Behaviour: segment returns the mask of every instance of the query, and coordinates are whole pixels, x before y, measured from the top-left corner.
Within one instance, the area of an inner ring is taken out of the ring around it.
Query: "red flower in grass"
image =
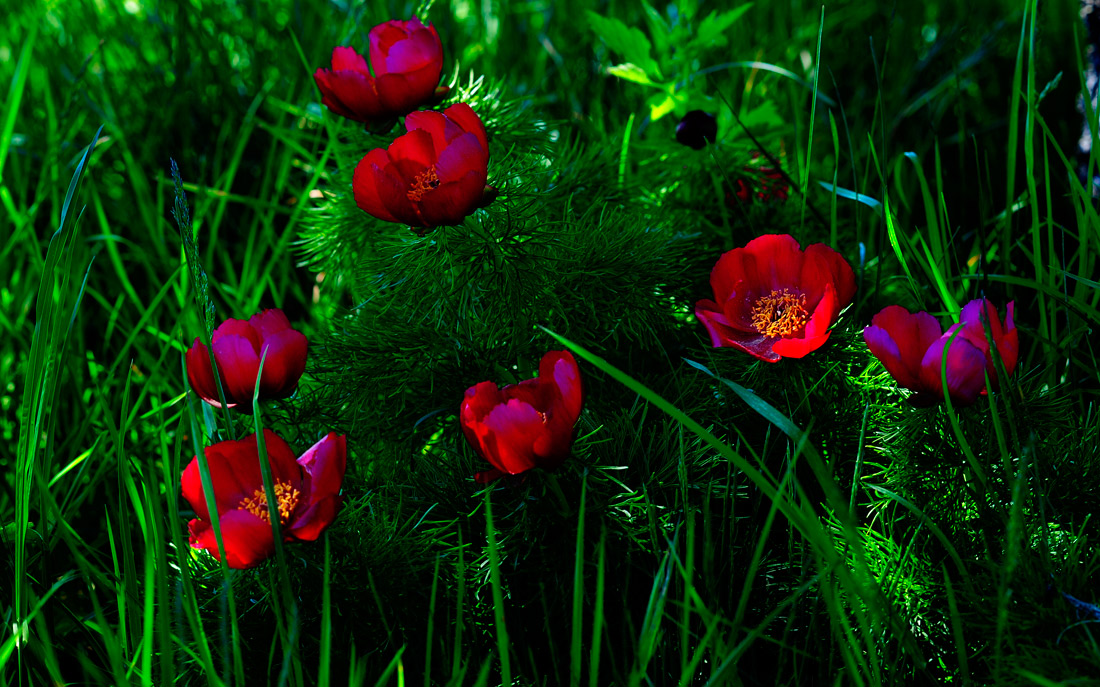
[[[297,458],[287,443],[272,431],[264,429],[264,440],[272,473],[273,485],[284,541],[314,541],[335,518],[341,504],[340,490],[346,467],[346,437],[330,433]],[[228,566],[240,569],[253,567],[274,554],[274,539],[260,467],[256,434],[239,441],[222,441],[205,449]],[[190,543],[193,548],[208,550],[216,558],[220,558],[202,485],[196,456],[188,465],[181,476],[182,493],[194,510],[197,517],[189,522]]]
[[[822,346],[830,336],[829,328],[836,320],[841,309],[849,304],[855,292],[854,273],[844,258],[824,244],[812,244],[804,252],[790,235],[765,235],[752,240],[745,246],[725,253],[712,270],[711,281],[716,300],[702,300],[697,303],[695,314],[708,330],[714,347],[736,347],[768,362],[777,362],[784,357],[800,358]]]
[[[305,368],[308,346],[306,336],[291,328],[289,321],[280,309],[266,309],[247,320],[227,319],[213,331],[211,342],[228,408],[240,405],[242,410],[251,413],[251,404],[261,359],[265,355],[259,396],[264,399],[280,399],[289,396],[294,390]],[[206,347],[197,337],[186,355],[187,374],[192,388],[205,401],[216,407],[221,407],[217,386]]]
[[[433,98],[442,71],[442,44],[436,31],[432,25],[425,27],[417,18],[406,21],[390,21],[372,28],[369,34],[370,62],[374,72],[373,77],[366,60],[350,47],[339,46],[333,49],[331,70],[320,68],[313,75],[322,94],[322,101],[332,112],[356,121],[367,123],[407,114]]]
[[[476,474],[476,480],[485,484],[505,474],[519,474],[536,467],[553,470],[570,455],[574,434],[573,428],[583,406],[583,392],[579,369],[573,355],[567,351],[549,351],[541,359],[538,377],[500,388],[493,382],[485,381],[467,389],[460,413],[460,421],[464,434],[473,448],[492,465],[494,469]]]
[[[357,205],[370,215],[385,221],[402,223],[421,228],[457,224],[482,204],[488,190],[486,183],[489,154],[485,128],[468,104],[460,103],[447,108],[444,112],[422,111],[409,114],[405,119],[407,133],[399,137],[385,150],[380,148],[370,151],[357,165],[353,179],[353,191]]]
[[[947,393],[954,405],[965,406],[974,403],[985,390],[985,373],[987,369],[995,389],[997,384],[991,349],[985,336],[982,320],[982,300],[974,300],[962,309],[961,321],[942,334],[939,322],[927,312],[910,313],[901,306],[888,306],[873,317],[871,325],[864,329],[864,339],[872,353],[879,359],[901,387],[915,392],[908,400],[917,407],[933,405],[945,398],[940,371],[946,354]],[[986,314],[994,340],[1008,374],[1014,371],[1018,354],[1018,337],[1013,321],[1014,304],[1009,302],[1007,322],[1002,327],[996,308],[985,300]]]

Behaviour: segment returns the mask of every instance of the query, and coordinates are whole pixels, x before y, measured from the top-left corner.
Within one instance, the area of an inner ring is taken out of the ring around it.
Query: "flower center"
[[[751,311],[752,323],[761,334],[770,337],[779,337],[792,335],[802,328],[810,318],[806,308],[806,295],[793,293],[789,289],[774,290],[769,294],[758,298]]]
[[[289,521],[291,514],[296,506],[301,495],[300,491],[294,488],[287,482],[277,480],[272,487],[276,497],[280,523],[284,525]],[[264,489],[262,488],[255,490],[253,496],[244,498],[238,506],[239,510],[245,510],[269,522],[268,502]]]
[[[425,193],[441,185],[434,166],[429,167],[415,176],[411,188],[406,194],[410,201],[419,202]]]

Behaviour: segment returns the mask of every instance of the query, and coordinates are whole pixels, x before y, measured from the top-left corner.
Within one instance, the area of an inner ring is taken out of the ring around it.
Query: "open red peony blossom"
[[[478,482],[489,482],[505,474],[519,474],[536,467],[551,470],[557,467],[570,455],[574,434],[574,426],[583,405],[583,392],[579,369],[573,355],[567,351],[549,351],[541,359],[538,377],[500,388],[492,381],[482,382],[468,389],[461,407],[460,422],[465,436],[476,452],[493,465],[494,469],[476,474]]]
[[[251,413],[251,404],[262,355],[266,354],[260,386],[260,397],[264,399],[280,399],[289,396],[294,390],[305,368],[308,346],[306,336],[291,328],[289,321],[280,309],[266,309],[247,320],[227,319],[214,330],[211,341],[228,408],[240,405],[242,410]],[[206,347],[197,337],[186,355],[187,374],[192,387],[201,398],[215,407],[221,407],[217,386]]]
[[[433,99],[442,69],[442,44],[436,31],[432,25],[425,27],[417,18],[406,21],[393,20],[372,28],[369,34],[369,53],[373,76],[365,59],[350,47],[339,46],[333,49],[332,70],[319,68],[313,77],[322,93],[322,101],[332,112],[356,121],[367,123],[407,114]]]
[[[836,320],[841,309],[849,304],[855,292],[854,273],[844,258],[824,244],[812,244],[804,252],[791,235],[765,235],[752,240],[745,246],[725,253],[712,270],[711,281],[716,300],[702,300],[697,303],[695,314],[708,330],[714,347],[736,347],[768,362],[777,362],[784,357],[800,358],[822,346],[830,336],[829,328]]]
[[[341,504],[340,490],[346,467],[346,437],[330,433],[297,458],[287,443],[272,431],[264,429],[264,441],[272,471],[273,489],[278,501],[279,519],[285,541],[314,541],[335,518]],[[205,453],[209,468],[228,567],[240,569],[256,566],[274,553],[274,539],[260,467],[257,439],[254,434],[239,441],[223,441],[206,448]],[[193,548],[205,549],[220,559],[202,485],[196,456],[188,465],[181,477],[182,492],[198,516],[189,522],[190,543]]]
[[[990,347],[986,339],[981,319],[983,300],[974,300],[962,309],[960,322],[943,334],[939,322],[927,312],[910,313],[901,306],[888,306],[873,317],[871,325],[864,329],[864,339],[872,353],[879,359],[901,387],[917,392],[907,399],[917,407],[933,405],[945,397],[940,371],[946,354],[947,393],[955,406],[972,405],[985,390],[985,373],[987,369],[995,389],[997,383]],[[1002,326],[995,307],[986,300],[986,311],[991,331],[1007,373],[1011,375],[1017,362],[1018,337],[1013,321],[1014,304],[1009,302],[1007,322]]]
[[[373,149],[358,163],[353,179],[353,191],[357,205],[367,213],[385,221],[404,223],[412,227],[432,227],[457,224],[483,204],[487,190],[486,183],[489,152],[485,129],[479,118],[467,104],[460,103],[447,108],[444,112],[422,111],[409,114],[405,119],[407,133],[399,137],[386,149]]]

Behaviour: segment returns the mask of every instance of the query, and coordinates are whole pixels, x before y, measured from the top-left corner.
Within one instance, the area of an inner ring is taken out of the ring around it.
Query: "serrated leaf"
[[[625,80],[645,85],[661,87],[650,79],[642,68],[632,63],[626,63],[610,67],[607,72]]]
[[[660,13],[656,10],[645,0],[641,0],[646,19],[658,56],[667,54],[669,46],[669,38],[671,31],[670,27]]]
[[[604,41],[611,50],[622,55],[628,63],[636,64],[651,78],[662,79],[661,73],[657,64],[651,56],[651,45],[647,37],[638,28],[628,27],[618,19],[605,17],[588,10],[587,14],[591,27]]]
[[[715,47],[726,45],[726,40],[723,34],[751,7],[753,3],[746,3],[738,7],[722,12],[711,12],[701,23],[692,44],[698,48]]]

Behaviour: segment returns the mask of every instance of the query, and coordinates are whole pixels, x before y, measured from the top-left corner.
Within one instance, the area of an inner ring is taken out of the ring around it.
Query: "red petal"
[[[745,262],[746,252],[739,248],[727,252],[720,257],[712,270],[710,280],[716,302],[722,306],[731,298],[735,296],[744,296],[740,292],[747,277]]]
[[[481,120],[469,105],[465,103],[458,103],[445,109],[443,114],[465,132],[474,134],[477,138],[488,155],[489,148],[485,129]],[[447,140],[451,140],[458,134],[452,135],[448,132]]]
[[[276,334],[292,328],[288,319],[281,309],[274,308],[270,308],[263,310],[250,318],[248,321],[255,331],[257,331],[262,338]]]
[[[507,474],[495,468],[491,468],[490,470],[482,471],[475,473],[474,478],[477,483],[482,484],[488,484],[502,477]]]
[[[486,449],[486,459],[495,467],[509,474],[518,474],[537,466],[538,462],[534,450],[534,444],[546,430],[541,415],[527,403],[513,399],[504,404],[496,406],[486,417],[482,424],[483,430],[477,427],[479,435],[484,431],[482,442]]]
[[[186,366],[188,379],[195,393],[206,402],[217,408],[221,407],[218,397],[217,385],[210,362],[207,347],[196,338],[193,345],[186,353]],[[227,402],[229,407],[233,407],[235,403]]]
[[[225,336],[239,336],[248,339],[252,344],[254,349],[257,351],[262,340],[260,333],[253,327],[249,321],[229,318],[221,323],[214,331],[211,338],[213,343],[217,343],[219,339]]]
[[[484,189],[485,176],[471,170],[458,181],[442,184],[424,194],[419,203],[420,215],[424,226],[433,227],[459,224],[470,214],[476,210]]]
[[[483,441],[484,431],[481,431],[481,423],[493,408],[506,401],[495,383],[490,381],[485,381],[467,389],[460,410],[460,425],[469,443],[480,456],[487,459]]]
[[[374,166],[371,167],[375,187],[382,202],[389,214],[394,217],[400,222],[413,226],[423,226],[424,224],[416,207],[408,197],[409,185],[399,178],[392,164],[384,170]]]
[[[944,395],[940,375],[944,351],[947,347],[946,375],[948,390],[953,404],[963,406],[972,404],[984,388],[985,355],[959,334],[947,348],[951,335],[950,331],[942,336],[930,347],[922,360],[921,369],[921,382],[924,387],[942,399]]]
[[[405,126],[410,132],[416,130],[427,132],[432,138],[433,146],[436,151],[443,151],[447,146],[448,140],[446,134],[448,119],[441,113],[433,111],[416,111],[408,114],[405,118]]]
[[[355,49],[348,46],[337,46],[333,49],[332,58],[332,67],[333,71],[341,71],[346,70],[355,71],[369,75],[370,72],[365,58],[359,54]]]
[[[322,103],[336,114],[351,119],[357,119],[358,115],[342,103],[336,95],[331,78],[332,73],[328,70],[318,68],[314,74],[315,82],[322,95]]]
[[[695,315],[706,328],[711,339],[712,346],[716,348],[725,346],[727,337],[725,330],[730,328],[729,321],[714,302],[709,300],[701,300],[696,303]]]
[[[583,386],[578,365],[572,354],[568,351],[550,351],[544,355],[540,362],[539,381],[544,384],[551,384],[557,388],[561,402],[560,415],[568,424],[571,429],[579,417],[583,404]]]
[[[307,338],[298,331],[288,329],[265,338],[262,351],[267,353],[264,359],[261,381],[261,393],[264,397],[277,399],[284,398],[294,391],[305,368],[308,350]]]
[[[382,201],[377,184],[377,174],[383,173],[390,165],[390,159],[385,149],[373,149],[359,162],[353,176],[353,194],[358,207],[376,218],[391,222],[401,222],[387,208]]]
[[[342,503],[342,498],[338,495],[334,495],[319,501],[308,507],[292,524],[286,533],[288,539],[292,538],[302,541],[315,541],[324,530],[334,521]]]
[[[827,342],[830,336],[831,332],[827,331],[819,336],[799,338],[779,338],[772,346],[772,351],[780,356],[784,358],[801,358],[819,348]]]
[[[773,337],[766,337],[756,332],[747,332],[731,326],[728,318],[722,313],[716,310],[717,304],[711,301],[704,300],[697,303],[695,313],[697,317],[706,327],[711,337],[713,347],[732,347],[737,348],[767,362],[777,362],[782,358],[772,350],[772,345],[779,340]]]
[[[229,440],[216,443],[206,447],[205,452],[217,509],[221,515],[238,508],[243,497],[251,497],[257,488],[262,488],[262,478],[259,470],[258,455],[254,440]],[[183,494],[201,519],[210,520],[202,487],[197,456],[184,469],[181,479]]]
[[[959,323],[961,330],[959,336],[966,339],[984,353],[988,353],[989,345],[986,339],[984,327],[982,322],[983,308],[983,299],[975,299],[966,304],[960,312]],[[985,313],[995,340],[1000,333],[1001,327],[997,316],[996,309],[989,301],[984,301],[986,305]]]
[[[442,67],[442,46],[437,34],[422,27],[411,32],[408,39],[393,43],[384,59],[384,65],[375,66],[379,74],[394,73],[410,73],[426,67],[434,68],[437,76],[436,83],[438,83],[438,75]],[[433,83],[432,88],[437,85]]]
[[[388,157],[395,163],[406,161],[416,163],[408,168],[416,169],[416,173],[436,163],[437,159],[437,153],[433,145],[433,140],[429,133],[419,130],[413,130],[397,138],[389,147],[387,151]],[[414,175],[404,177],[408,183],[412,184]]]
[[[311,507],[320,502],[339,494],[346,469],[346,437],[331,432],[308,449],[297,461],[303,473],[302,488],[307,507]]]
[[[1005,334],[1003,338],[997,341],[997,349],[1002,359],[1006,372],[1010,377],[1013,374],[1018,361],[1018,350],[1019,346],[1017,329],[1012,328]]]
[[[227,402],[243,404],[251,407],[259,365],[259,358],[257,354],[259,342],[236,334],[223,335],[218,337],[216,332],[213,344],[214,354],[223,383]]]
[[[749,242],[744,249],[748,256],[752,257],[753,261],[746,259],[746,275],[751,289],[765,294],[775,290],[790,289],[798,289],[804,256],[797,241],[788,234],[763,235]]]
[[[184,497],[200,519],[209,521],[210,517],[201,483],[201,478],[198,468],[197,457],[193,457],[181,475],[181,489]]]
[[[383,118],[392,114],[386,110],[378,95],[376,83],[372,77],[360,71],[343,70],[329,72],[323,86],[319,83],[323,94],[322,102],[335,112],[356,121],[365,122]]]
[[[483,188],[486,180],[488,156],[475,136],[471,134],[463,134],[451,141],[440,153],[436,165],[436,171],[441,182],[446,183],[462,179],[468,172],[473,171],[478,174]],[[482,194],[479,189],[478,198]]]
[[[418,26],[408,26],[412,23],[399,20],[391,20],[373,27],[368,34],[370,59],[377,75],[387,73],[386,62],[386,57],[394,45],[409,38],[410,31],[421,26],[418,19],[413,19]]]
[[[270,429],[263,428],[265,446],[274,481],[288,483],[296,489],[302,489],[302,474],[295,454],[287,442]],[[252,447],[256,457],[257,473],[259,469],[258,449],[256,435],[252,434],[241,441],[249,442]],[[257,488],[263,490],[262,476]]]
[[[832,284],[836,292],[836,312],[830,314],[830,318],[835,320],[837,313],[851,302],[855,292],[855,278],[852,269],[841,255],[827,245],[818,243],[810,246],[806,249],[800,280],[800,288],[807,297],[807,308],[815,309],[824,291],[825,284]]]
[[[379,99],[387,113],[398,116],[408,114],[434,94],[435,84],[414,83],[407,74],[391,73],[376,77],[375,86]]]
[[[921,362],[929,348],[942,334],[942,330],[935,318],[925,312],[911,314],[904,307],[893,305],[885,308],[872,318],[872,325],[864,329],[864,339],[871,351],[883,364],[900,386],[916,391],[923,389],[920,380]]]
[[[228,566],[235,569],[244,569],[254,567],[274,554],[274,541],[271,526],[268,522],[244,510],[234,510],[222,516],[219,521]],[[189,524],[191,547],[208,550],[216,558],[220,558],[213,530],[206,522],[192,520]]]

